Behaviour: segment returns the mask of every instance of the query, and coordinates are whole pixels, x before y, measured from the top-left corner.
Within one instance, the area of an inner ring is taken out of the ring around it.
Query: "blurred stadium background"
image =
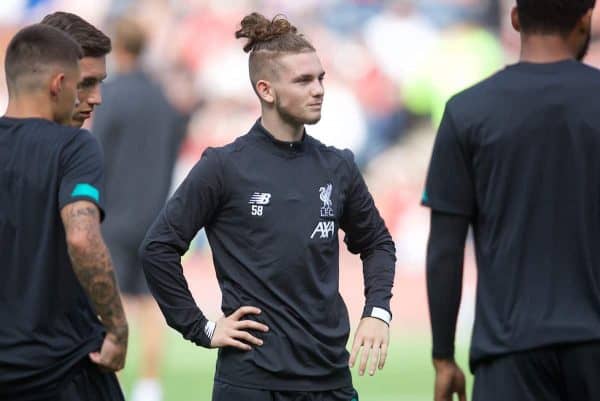
[[[430,361],[430,340],[425,287],[425,251],[428,229],[428,211],[418,206],[434,136],[445,102],[451,95],[518,59],[518,35],[511,30],[507,13],[515,0],[92,0],[0,0],[0,38],[2,53],[12,35],[23,25],[39,21],[47,13],[58,10],[75,12],[110,34],[110,21],[123,14],[137,18],[146,28],[151,42],[145,58],[145,67],[163,85],[175,107],[190,117],[188,130],[174,174],[175,185],[182,179],[207,146],[222,145],[245,133],[260,113],[247,76],[247,57],[233,34],[243,15],[256,10],[269,17],[282,12],[314,42],[327,71],[323,121],[307,131],[326,143],[353,149],[378,206],[396,242],[398,261],[394,293],[391,349],[386,368],[374,377],[354,378],[362,401],[423,401],[432,399],[433,372]],[[195,347],[170,330],[162,372],[166,401],[210,401],[216,352]],[[201,233],[185,259],[185,271],[196,300],[210,318],[218,318],[220,297],[207,244]],[[354,330],[358,321],[363,303],[360,260],[344,251],[341,269],[341,290],[348,304]],[[467,351],[474,305],[475,271],[472,252],[469,248],[458,338],[458,360],[467,369]],[[129,391],[139,365],[138,333],[134,322],[128,364],[121,377],[125,390]],[[596,30],[587,62],[600,67],[600,30]],[[2,76],[0,90],[0,105],[3,110],[8,97]]]

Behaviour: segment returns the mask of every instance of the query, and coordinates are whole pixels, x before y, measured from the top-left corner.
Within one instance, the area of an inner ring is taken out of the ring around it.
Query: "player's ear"
[[[587,13],[586,13],[581,17],[576,26],[576,28],[580,34],[587,35],[591,31],[592,19],[593,9],[590,8]]]
[[[513,27],[517,32],[521,32],[521,27],[518,9],[515,5],[511,11],[511,23]]]
[[[260,99],[265,102],[270,104],[274,103],[275,99],[273,88],[270,82],[265,80],[259,80],[256,84],[256,91]]]
[[[57,97],[62,92],[65,78],[65,74],[63,73],[58,73],[54,75],[53,75],[50,81],[50,93],[52,97]]]

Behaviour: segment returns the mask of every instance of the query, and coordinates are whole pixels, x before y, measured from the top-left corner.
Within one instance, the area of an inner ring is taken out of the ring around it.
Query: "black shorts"
[[[124,397],[117,378],[114,373],[103,372],[86,357],[73,369],[71,373],[59,387],[58,396],[57,401],[125,401]]]
[[[540,401],[585,401],[600,400],[600,342],[594,342],[547,347],[503,356],[478,364],[475,369],[475,378],[472,401]]]
[[[212,401],[230,401],[234,400],[247,401],[359,401],[358,393],[352,387],[327,391],[309,392],[281,391],[261,390],[236,386],[217,381],[215,380],[213,390]]]
[[[120,290],[124,295],[133,297],[150,295],[150,293],[138,254],[138,250],[136,247],[123,244],[106,239],[107,245],[111,254],[118,284]]]

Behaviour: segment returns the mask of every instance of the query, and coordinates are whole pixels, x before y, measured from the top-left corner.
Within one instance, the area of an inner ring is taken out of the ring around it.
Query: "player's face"
[[[77,64],[74,68],[66,68],[56,72],[58,75],[53,79],[55,94],[54,121],[60,124],[67,125],[71,123],[71,118],[78,102],[77,97],[77,87],[81,78],[81,72]]]
[[[102,101],[101,90],[101,83],[107,77],[106,68],[106,61],[104,56],[100,57],[85,57],[80,61],[81,71],[81,80],[79,84],[78,96],[79,104],[73,113],[71,125],[81,127],[87,119],[91,117],[91,114],[95,106],[100,105]]]
[[[66,125],[71,123],[73,113],[78,103],[78,87],[81,77],[79,65],[74,68],[66,69],[62,71],[63,77],[60,83],[60,91],[58,91],[56,98],[56,106],[54,116],[55,122]]]
[[[295,125],[314,124],[320,120],[324,93],[323,81],[325,73],[318,57],[315,52],[307,52],[281,56],[276,60],[278,73],[278,77],[272,83],[275,95],[275,106],[281,119]]]

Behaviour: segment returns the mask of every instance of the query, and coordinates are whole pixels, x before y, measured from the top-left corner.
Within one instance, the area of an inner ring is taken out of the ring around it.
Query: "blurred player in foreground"
[[[79,65],[83,50],[71,37],[57,29],[39,23],[20,30],[8,45],[5,58],[5,70],[10,101],[5,116],[0,119],[0,235],[3,278],[0,288],[0,399],[21,400],[124,400],[114,372],[123,368],[127,347],[128,327],[120,300],[109,253],[100,234],[100,222],[103,216],[102,201],[102,157],[99,145],[89,132],[67,126],[72,120],[81,75]]]
[[[151,289],[169,324],[199,346],[220,348],[213,391],[213,401],[319,400],[346,401],[357,400],[348,364],[353,365],[360,355],[359,374],[373,374],[384,366],[389,339],[390,303],[395,263],[394,244],[353,159],[352,153],[323,145],[305,132],[305,124],[316,124],[320,119],[324,92],[323,81],[325,73],[313,46],[282,16],[271,20],[254,12],[244,18],[236,37],[249,39],[244,50],[250,52],[249,67],[252,85],[261,103],[262,116],[248,132],[229,145],[208,149],[170,200],[149,231],[141,249],[144,269]],[[180,261],[193,238],[202,226],[206,229],[222,294],[223,316],[216,323],[207,319],[197,306],[188,289]],[[363,259],[366,303],[350,355],[346,349],[350,326],[345,304],[339,293],[339,228],[345,231],[348,249]]]
[[[525,400],[563,401],[600,399],[600,219],[600,72],[581,63],[589,44],[594,0],[518,0],[511,14],[513,27],[521,33],[521,60],[479,84],[457,95],[448,102],[434,147],[423,202],[432,209],[427,262],[427,280],[433,335],[433,354],[435,370],[435,401],[450,401],[454,392],[466,399],[464,374],[454,361],[454,338],[461,293],[464,246],[469,225],[473,226],[478,272],[477,301],[469,364],[475,376],[473,395],[474,401]]]

